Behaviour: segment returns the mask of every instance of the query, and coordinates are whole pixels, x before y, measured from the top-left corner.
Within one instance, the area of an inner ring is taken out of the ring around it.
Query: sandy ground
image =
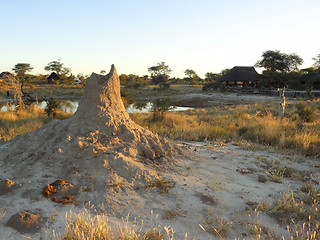
[[[120,194],[112,213],[102,205],[92,207],[91,211],[97,210],[107,212],[110,223],[121,222],[121,218],[130,213],[129,224],[135,217],[139,223],[143,219],[145,227],[158,223],[164,226],[170,226],[175,230],[175,239],[184,239],[187,232],[188,239],[219,239],[216,235],[204,231],[205,225],[204,221],[214,220],[218,218],[231,223],[224,239],[250,239],[255,237],[249,234],[249,226],[260,221],[265,232],[274,233],[278,236],[286,234],[285,226],[269,215],[265,214],[255,215],[250,209],[249,202],[254,203],[264,202],[271,203],[284,192],[299,189],[305,181],[300,179],[284,178],[282,183],[272,182],[265,173],[265,163],[269,161],[277,165],[281,165],[308,172],[312,171],[315,179],[319,179],[319,165],[315,160],[298,155],[291,155],[283,153],[272,152],[255,148],[251,150],[246,150],[242,147],[229,144],[200,143],[196,142],[180,142],[179,145],[192,151],[195,156],[186,160],[179,160],[173,169],[163,173],[161,177],[175,182],[175,187],[167,193],[160,194],[156,189],[150,189],[140,196],[122,197]],[[76,212],[82,209],[84,203],[73,205],[63,205],[59,203],[55,203],[42,196],[42,186],[44,186],[46,176],[40,174],[31,176],[27,179],[15,183],[20,187],[0,196],[0,239],[48,239],[47,231],[64,232],[65,214],[71,210]],[[43,223],[35,233],[20,233],[16,230],[6,225],[11,216],[24,210],[41,213]],[[0,175],[2,179],[11,179],[14,174],[7,168],[0,167]],[[27,192],[28,185],[37,186],[38,191]],[[259,175],[268,179],[265,183],[259,181]],[[1,145],[0,151],[5,151],[5,145]]]

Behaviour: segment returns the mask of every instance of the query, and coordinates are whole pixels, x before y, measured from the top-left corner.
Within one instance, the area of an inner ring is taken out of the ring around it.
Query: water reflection
[[[130,104],[126,109],[128,113],[139,113],[148,112],[152,111],[152,102],[139,102],[136,104]],[[59,107],[62,111],[74,113],[77,109],[79,105],[79,100],[58,100]],[[188,107],[178,107],[176,106],[172,109],[168,111],[185,111],[193,108]],[[38,108],[43,109],[45,109],[47,102],[46,101],[42,101],[37,104]],[[7,111],[8,109],[8,105],[3,103],[0,107],[1,111]],[[14,107],[13,103],[9,106],[14,109]]]

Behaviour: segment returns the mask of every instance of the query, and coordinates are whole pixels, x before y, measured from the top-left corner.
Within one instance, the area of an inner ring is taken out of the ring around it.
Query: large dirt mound
[[[34,176],[41,176],[42,181],[34,184],[33,188],[37,187],[37,191],[42,191],[43,187],[57,179],[65,179],[79,189],[79,193],[92,192],[88,201],[96,201],[98,195],[107,198],[111,196],[104,193],[124,192],[128,194],[142,190],[146,183],[160,179],[159,172],[170,169],[174,163],[174,159],[183,156],[183,151],[176,145],[136,124],[131,120],[124,107],[120,94],[120,82],[115,68],[112,64],[110,73],[104,76],[93,73],[87,81],[87,85],[83,97],[75,114],[67,120],[54,120],[37,130],[14,138],[3,146],[0,155],[0,162],[8,171],[8,177],[18,182],[24,182],[28,179],[34,179]],[[33,190],[29,188],[30,197]]]

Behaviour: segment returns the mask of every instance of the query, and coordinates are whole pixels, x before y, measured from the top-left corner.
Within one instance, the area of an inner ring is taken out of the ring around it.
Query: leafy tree
[[[196,85],[197,83],[197,82],[201,81],[201,80],[198,76],[194,70],[190,69],[186,69],[184,72],[187,77],[185,80],[189,81],[191,85]]]
[[[48,65],[43,68],[47,71],[50,71],[55,72],[59,75],[63,75],[63,74],[65,75],[71,72],[71,69],[63,66],[64,64],[60,62],[60,60],[56,61],[53,61],[48,63]]]
[[[31,71],[33,69],[29,63],[17,63],[12,70],[16,73],[16,76],[18,80],[20,83],[20,88],[22,93],[25,94],[23,90],[23,88],[25,84],[28,80],[28,76],[27,78],[26,73]]]
[[[303,63],[303,59],[299,56],[296,54],[288,54],[282,53],[278,50],[272,51],[274,50],[269,50],[262,53],[262,59],[258,61],[255,65],[257,67],[264,68],[266,72],[288,72],[296,70],[298,70],[298,66],[302,64]]]
[[[125,84],[129,78],[129,76],[125,74],[121,74],[119,77],[120,81],[121,84]]]
[[[16,73],[17,76],[25,76],[26,73],[31,71],[33,69],[30,65],[29,63],[19,63],[17,64],[16,64],[12,70]]]
[[[221,76],[227,73],[230,69],[226,68],[227,69],[223,69],[220,73],[220,77]]]
[[[153,120],[162,120],[164,117],[166,112],[169,110],[173,109],[174,107],[171,106],[171,103],[170,98],[158,98],[160,99],[156,99],[152,104]]]
[[[312,59],[315,61],[313,65],[314,67],[320,70],[320,54],[317,55],[317,56]]]
[[[297,71],[298,71],[298,66],[302,65],[303,63],[303,59],[298,55],[294,53],[292,54],[285,54],[286,71],[286,72]]]
[[[151,66],[153,67],[148,68],[148,70],[150,73],[152,77],[156,77],[160,75],[162,75],[166,77],[166,78],[170,78],[169,77],[172,71],[171,68],[162,61],[162,62],[159,63],[155,66]]]
[[[191,79],[195,77],[197,77],[197,75],[195,71],[191,69],[186,69],[184,72],[187,77]]]
[[[209,82],[213,82],[217,80],[220,76],[220,74],[209,72],[208,71],[205,75],[205,80]]]

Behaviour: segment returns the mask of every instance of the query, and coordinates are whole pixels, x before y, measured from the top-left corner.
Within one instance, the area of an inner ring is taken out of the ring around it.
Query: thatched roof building
[[[233,87],[235,86],[250,87],[255,87],[260,78],[260,76],[256,71],[254,67],[251,67],[235,66],[220,78],[220,82],[221,81],[225,83],[225,85]]]
[[[3,80],[11,80],[9,79],[15,76],[11,73],[9,72],[1,72],[0,75],[0,79]]]
[[[61,80],[60,79],[59,75],[58,75],[54,72],[52,72],[47,78],[47,80],[49,84],[53,83],[53,81]]]

